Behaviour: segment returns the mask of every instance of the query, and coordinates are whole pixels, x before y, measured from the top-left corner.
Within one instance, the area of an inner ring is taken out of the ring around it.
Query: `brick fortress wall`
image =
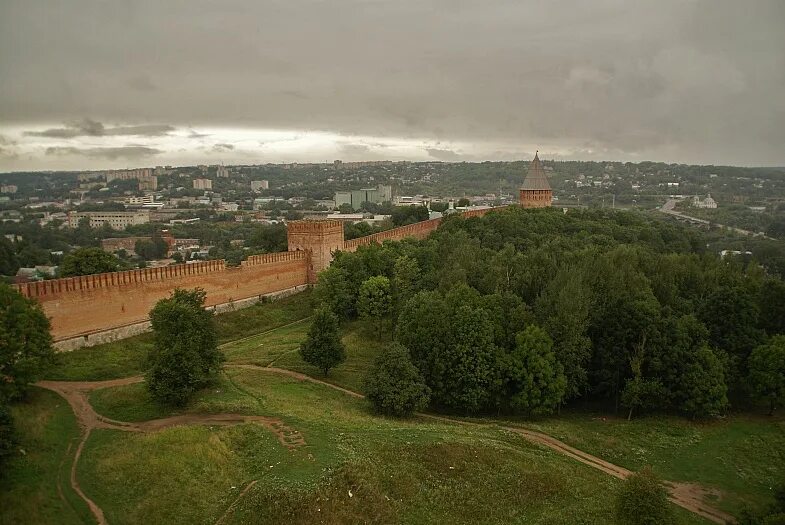
[[[176,288],[190,289],[200,287],[207,292],[206,305],[222,311],[221,305],[249,305],[262,296],[297,290],[315,282],[317,273],[329,266],[335,252],[339,250],[354,252],[360,246],[407,238],[424,239],[440,225],[442,219],[432,219],[344,242],[343,223],[334,220],[312,221],[293,221],[288,224],[288,252],[251,256],[237,268],[226,267],[223,260],[58,279],[15,285],[21,293],[40,302],[46,314],[51,320],[53,337],[61,349],[73,349],[131,336],[148,329],[148,313],[157,301],[168,296]],[[493,209],[465,211],[463,217],[481,217]]]
[[[52,333],[56,342],[146,321],[150,310],[157,301],[168,296],[175,288],[203,288],[207,293],[206,306],[214,306],[294,288],[308,283],[309,254],[305,252],[284,252],[252,256],[238,268],[227,268],[222,260],[93,275],[21,284],[16,286],[22,294],[39,301],[52,324]]]

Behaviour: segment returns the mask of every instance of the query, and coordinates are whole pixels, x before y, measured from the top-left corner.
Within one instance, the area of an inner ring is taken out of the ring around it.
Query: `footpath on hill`
[[[134,432],[152,432],[175,426],[200,424],[229,425],[252,422],[260,424],[275,434],[282,445],[291,449],[305,444],[304,438],[298,431],[287,426],[278,418],[227,413],[221,414],[187,414],[135,423],[119,421],[105,417],[97,413],[89,402],[88,394],[94,390],[134,384],[144,380],[140,375],[120,379],[88,382],[54,381],[40,381],[35,385],[56,392],[66,400],[74,411],[82,431],[82,436],[74,456],[70,471],[70,483],[75,492],[85,501],[99,524],[107,523],[102,509],[86,495],[80,486],[76,475],[78,462],[85,444],[92,430],[97,428]],[[623,480],[630,475],[631,471],[574,448],[544,433],[518,427],[492,423],[482,423],[418,412],[417,417],[455,424],[496,428],[517,434],[531,442],[544,446],[591,467]],[[704,501],[708,491],[698,485],[666,481],[665,485],[671,501],[687,510],[716,523],[734,523],[735,519],[730,515],[715,508]],[[239,364],[226,367],[273,373],[329,387],[352,397],[363,398],[362,394],[301,373],[276,367]],[[253,481],[244,489],[243,494],[253,486]],[[226,514],[219,520],[225,520]]]

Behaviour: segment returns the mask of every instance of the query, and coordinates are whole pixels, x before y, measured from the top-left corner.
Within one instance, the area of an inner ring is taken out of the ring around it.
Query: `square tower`
[[[287,224],[288,251],[295,251],[301,250],[310,251],[309,282],[314,283],[319,272],[327,268],[333,259],[333,253],[344,248],[344,231],[342,222],[335,220],[302,220],[300,221],[292,221]]]

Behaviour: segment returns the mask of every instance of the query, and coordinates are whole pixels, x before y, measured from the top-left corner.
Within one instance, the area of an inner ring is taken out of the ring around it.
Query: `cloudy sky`
[[[0,170],[89,169],[177,164],[399,159],[482,160],[528,158],[536,148],[548,158],[633,160],[748,165],[785,165],[785,0],[506,0],[215,0],[0,0]]]

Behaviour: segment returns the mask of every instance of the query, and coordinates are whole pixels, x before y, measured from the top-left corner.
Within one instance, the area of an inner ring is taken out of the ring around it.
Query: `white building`
[[[99,228],[107,224],[113,229],[121,230],[130,225],[136,225],[150,223],[149,211],[136,211],[134,212],[68,212],[68,225],[72,228],[77,228],[81,220],[85,218],[89,219],[89,226],[93,228]]]
[[[692,206],[697,208],[712,209],[716,209],[718,206],[716,201],[708,194],[707,198],[702,200],[697,195],[693,197]]]
[[[217,168],[217,176],[219,177],[228,178],[230,175],[229,169],[223,165],[219,165]]]
[[[266,180],[254,180],[256,181],[251,181],[251,190],[254,192],[258,192],[262,190],[266,190],[269,189],[269,182]]]
[[[211,179],[197,178],[193,180],[193,189],[204,190],[212,190],[212,183]]]

